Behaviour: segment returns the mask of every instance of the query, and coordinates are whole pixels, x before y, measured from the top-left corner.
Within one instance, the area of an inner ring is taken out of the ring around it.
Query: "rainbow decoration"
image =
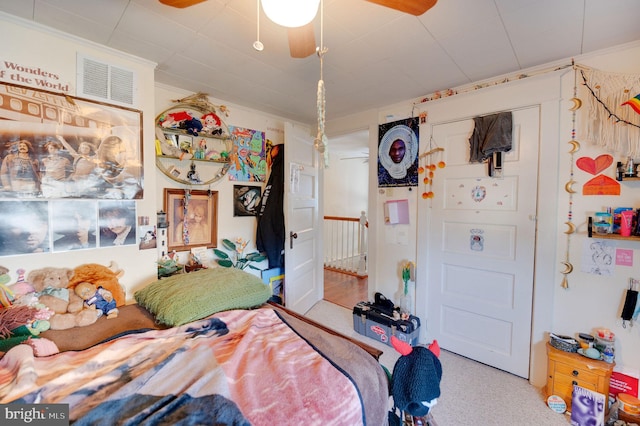
[[[625,105],[629,105],[636,113],[640,114],[640,94],[639,94],[634,97],[623,103],[622,106]]]

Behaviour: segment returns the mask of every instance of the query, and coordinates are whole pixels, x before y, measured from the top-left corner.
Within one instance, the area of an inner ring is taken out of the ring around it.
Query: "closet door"
[[[432,202],[430,232],[428,236],[428,338],[438,340],[441,346],[445,349],[525,378],[529,378],[529,370],[536,233],[537,178],[539,139],[539,106],[513,111],[513,149],[504,156],[502,177],[488,178],[486,164],[469,164],[469,139],[475,126],[472,119],[433,125],[433,140],[444,149],[446,168],[437,170],[433,185],[435,196]]]

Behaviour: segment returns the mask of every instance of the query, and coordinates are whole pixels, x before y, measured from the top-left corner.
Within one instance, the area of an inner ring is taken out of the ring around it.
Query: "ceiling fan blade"
[[[421,15],[431,8],[436,4],[437,0],[365,0],[367,1],[410,14],[417,16]]]
[[[159,0],[160,3],[170,6],[178,8],[185,8],[202,2],[207,0]]]
[[[305,58],[315,53],[316,52],[315,31],[313,21],[303,26],[294,28],[288,28],[288,35],[290,54],[292,58]]]

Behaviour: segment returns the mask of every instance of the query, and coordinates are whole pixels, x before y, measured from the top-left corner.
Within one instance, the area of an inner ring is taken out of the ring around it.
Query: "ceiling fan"
[[[363,163],[368,163],[369,161],[369,153],[367,152],[362,152],[362,154],[354,156],[346,157],[341,157],[340,160],[362,160]]]
[[[316,52],[315,32],[313,22],[310,22],[305,25],[288,28],[288,38],[291,58],[305,58]],[[416,16],[422,15],[436,4],[437,0],[364,0],[373,3]],[[207,0],[158,0],[163,4],[178,8],[185,8],[202,2]]]

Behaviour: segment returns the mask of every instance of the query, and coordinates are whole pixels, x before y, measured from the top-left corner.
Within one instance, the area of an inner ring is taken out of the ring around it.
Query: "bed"
[[[385,425],[389,404],[387,375],[376,359],[380,352],[361,343],[357,344],[277,305],[257,301],[265,296],[235,297],[225,293],[212,298],[215,302],[201,301],[211,292],[219,292],[221,287],[230,287],[237,292],[238,285],[229,283],[229,278],[217,279],[215,291],[208,279],[220,272],[200,271],[188,274],[189,280],[161,280],[136,293],[136,303],[120,307],[119,317],[113,319],[101,318],[93,325],[65,330],[49,330],[40,335],[56,343],[60,353],[45,357],[36,357],[31,346],[20,344],[9,350],[0,361],[0,403],[68,403],[70,420],[75,424],[124,424],[329,425]],[[181,312],[182,317],[174,322],[164,317],[163,307]],[[233,299],[232,308],[217,306],[221,298],[226,303]],[[163,301],[155,307],[151,299]]]

